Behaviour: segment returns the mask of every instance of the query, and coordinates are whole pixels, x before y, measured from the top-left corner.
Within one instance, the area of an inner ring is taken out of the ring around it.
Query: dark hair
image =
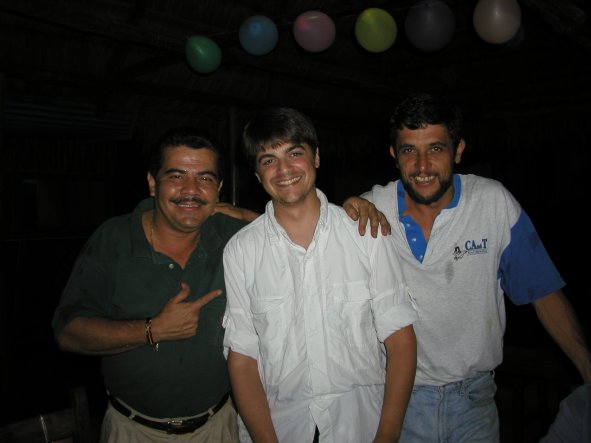
[[[168,149],[184,146],[193,149],[208,149],[214,153],[215,165],[219,180],[222,181],[222,152],[216,145],[202,134],[198,129],[191,127],[179,127],[169,130],[160,136],[151,150],[149,164],[149,172],[155,179],[163,165],[164,157]]]
[[[438,97],[425,93],[417,93],[409,96],[400,103],[395,109],[390,121],[390,133],[392,146],[396,147],[397,131],[406,128],[413,130],[422,128],[429,124],[443,124],[447,129],[448,133],[453,145],[454,153],[462,137],[463,124],[461,111],[457,105],[442,97]]]
[[[313,124],[309,118],[301,112],[291,108],[279,107],[268,108],[260,112],[247,123],[243,131],[242,138],[243,150],[250,164],[254,166],[257,153],[270,147],[272,148],[284,143],[296,143],[300,144],[307,143],[314,151],[318,145],[317,134]]]

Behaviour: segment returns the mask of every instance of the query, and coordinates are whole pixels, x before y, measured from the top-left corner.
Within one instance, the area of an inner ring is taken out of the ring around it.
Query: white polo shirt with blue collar
[[[395,244],[400,257],[403,277],[412,293],[420,319],[414,324],[418,349],[417,371],[415,384],[438,386],[476,376],[482,372],[493,370],[501,363],[505,318],[504,293],[517,305],[530,303],[563,287],[564,282],[549,257],[530,219],[507,189],[497,181],[479,176],[454,174],[454,195],[452,201],[436,218],[428,242],[416,222],[409,216],[405,216],[405,192],[401,181],[391,182],[384,186],[376,186],[362,196],[376,205],[386,216],[392,227],[390,239]]]

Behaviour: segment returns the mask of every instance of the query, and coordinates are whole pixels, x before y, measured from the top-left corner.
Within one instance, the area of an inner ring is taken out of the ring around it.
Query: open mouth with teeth
[[[207,204],[207,202],[201,199],[193,198],[189,199],[183,199],[173,200],[173,203],[179,207],[182,208],[190,209],[194,208],[198,208]]]
[[[301,177],[296,177],[286,180],[278,181],[277,184],[279,186],[289,186],[298,182],[301,180]]]
[[[413,179],[416,182],[420,184],[426,184],[436,179],[436,176],[432,175],[428,176],[414,176]]]

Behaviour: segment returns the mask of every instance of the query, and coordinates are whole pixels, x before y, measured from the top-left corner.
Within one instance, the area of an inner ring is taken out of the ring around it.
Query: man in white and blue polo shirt
[[[392,145],[389,150],[400,172],[400,180],[376,187],[362,196],[384,213],[393,228],[391,238],[398,248],[403,276],[413,295],[420,318],[414,323],[418,349],[417,371],[412,395],[407,411],[400,442],[492,442],[499,441],[498,417],[494,400],[496,388],[491,371],[501,363],[505,323],[504,292],[515,305],[532,303],[542,324],[573,362],[586,382],[591,381],[591,358],[575,314],[561,289],[565,284],[548,255],[531,221],[515,199],[499,182],[478,176],[453,174],[454,165],[460,162],[465,146],[461,133],[462,117],[458,108],[428,94],[414,94],[396,108],[391,120]],[[344,206],[351,215],[356,212],[347,201]]]

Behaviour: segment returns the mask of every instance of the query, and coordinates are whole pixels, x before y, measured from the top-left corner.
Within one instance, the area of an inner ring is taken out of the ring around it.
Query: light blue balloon
[[[265,16],[260,15],[256,15],[250,17],[243,22],[239,30],[239,37],[240,43],[244,50],[250,54],[255,55],[265,55],[274,49],[278,40],[278,32],[277,27],[272,20]]]

